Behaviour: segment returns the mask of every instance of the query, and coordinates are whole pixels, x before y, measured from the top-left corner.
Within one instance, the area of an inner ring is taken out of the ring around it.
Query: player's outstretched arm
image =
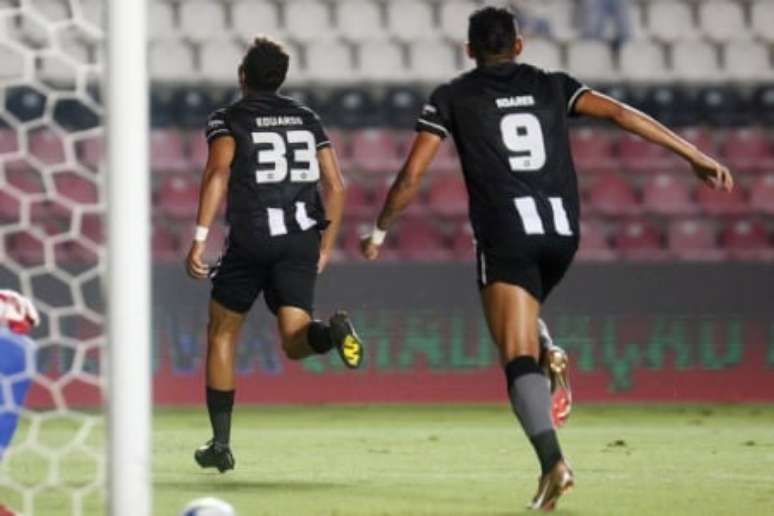
[[[317,154],[321,172],[321,182],[323,189],[326,214],[330,223],[323,234],[320,251],[320,259],[318,263],[318,273],[323,272],[331,255],[340,229],[345,203],[345,189],[342,175],[336,154],[331,147],[325,147],[319,150]]]
[[[214,219],[225,194],[227,190],[231,163],[234,157],[236,144],[234,138],[230,136],[221,136],[212,141],[209,146],[208,160],[203,173],[200,191],[196,233],[186,260],[186,270],[191,277],[197,279],[205,279],[208,274],[208,267],[203,260],[208,230]]]
[[[438,135],[424,131],[420,131],[414,141],[407,160],[390,188],[385,203],[372,234],[365,237],[361,242],[361,251],[366,259],[373,260],[378,256],[379,248],[383,242],[387,231],[400,214],[414,198],[419,190],[422,178],[437,152],[442,140]]]
[[[597,118],[608,119],[627,131],[638,135],[652,142],[665,147],[689,162],[698,178],[713,188],[729,191],[733,188],[733,178],[728,168],[704,153],[665,126],[646,114],[614,99],[594,91],[590,91],[581,95],[575,105],[576,113]]]

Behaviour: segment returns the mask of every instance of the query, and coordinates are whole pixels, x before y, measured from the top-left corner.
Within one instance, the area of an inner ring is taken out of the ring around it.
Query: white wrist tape
[[[205,242],[207,238],[209,231],[209,227],[197,225],[195,229],[194,236],[194,241],[201,242]]]
[[[374,244],[379,246],[383,244],[388,231],[382,230],[375,226],[371,234],[371,240]]]

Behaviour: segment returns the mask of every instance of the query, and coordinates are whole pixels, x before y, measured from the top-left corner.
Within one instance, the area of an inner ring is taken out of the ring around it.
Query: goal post
[[[150,184],[148,151],[149,139],[147,47],[147,0],[106,0],[106,39],[107,45],[106,82],[108,263],[107,287],[108,323],[108,423],[109,441],[108,464],[108,507],[110,516],[151,516],[151,420],[150,287],[151,271],[150,244]]]

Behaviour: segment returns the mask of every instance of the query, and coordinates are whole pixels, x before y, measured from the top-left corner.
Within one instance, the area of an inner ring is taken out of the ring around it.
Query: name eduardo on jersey
[[[230,237],[248,239],[258,236],[278,236],[313,229],[322,229],[328,224],[318,189],[320,174],[316,151],[331,144],[319,118],[314,112],[293,99],[272,93],[249,94],[228,107],[214,111],[209,118],[205,133],[209,143],[222,136],[235,138],[236,148],[229,179],[226,217],[231,230]]]

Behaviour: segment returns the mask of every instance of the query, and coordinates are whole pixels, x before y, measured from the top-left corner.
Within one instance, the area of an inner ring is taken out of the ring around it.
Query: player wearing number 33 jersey
[[[469,211],[478,250],[480,286],[500,280],[519,283],[538,299],[543,300],[561,278],[571,261],[578,244],[579,195],[568,135],[568,118],[574,114],[574,103],[587,88],[569,75],[559,72],[549,73],[530,65],[506,62],[488,67],[479,67],[437,88],[432,94],[417,122],[416,130],[430,132],[442,138],[452,135],[458,150],[469,195]]]
[[[579,243],[579,196],[569,141],[568,119],[576,114],[601,118],[664,147],[688,161],[699,178],[715,188],[731,189],[733,182],[727,169],[650,117],[586,87],[566,73],[548,72],[517,61],[525,44],[518,33],[516,21],[510,10],[488,7],[474,12],[469,19],[467,54],[477,63],[474,69],[435,89],[415,125],[418,133],[405,164],[389,191],[385,205],[371,234],[360,243],[367,259],[376,259],[390,225],[418,192],[421,179],[445,137],[452,136],[458,151],[469,196],[469,212],[478,251],[478,277],[484,313],[503,366],[511,406],[535,450],[542,471],[538,489],[528,507],[535,509],[553,510],[560,496],[574,485],[574,475],[560,447],[554,424],[566,420],[571,404],[566,353],[552,344],[544,323],[539,318],[542,304],[569,268]]]

